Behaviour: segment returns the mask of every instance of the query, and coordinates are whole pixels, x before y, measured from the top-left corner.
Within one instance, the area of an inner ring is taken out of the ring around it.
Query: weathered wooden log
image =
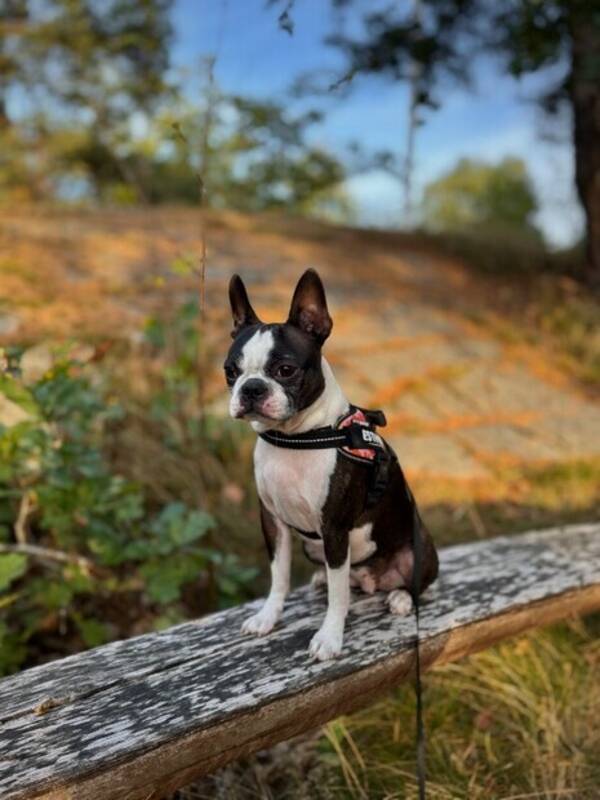
[[[258,639],[240,634],[241,620],[257,609],[257,601],[158,633],[117,642],[0,680],[0,797],[4,800],[66,800],[153,800],[237,758],[313,728],[339,714],[357,709],[408,676],[414,663],[415,617],[399,618],[387,613],[382,596],[354,595],[342,657],[334,662],[312,663],[307,654],[308,641],[322,620],[326,601],[325,592],[304,587],[291,594],[281,625],[269,637]],[[527,629],[600,608],[600,523],[540,531],[442,549],[440,578],[422,604],[421,651],[424,667],[457,659]]]

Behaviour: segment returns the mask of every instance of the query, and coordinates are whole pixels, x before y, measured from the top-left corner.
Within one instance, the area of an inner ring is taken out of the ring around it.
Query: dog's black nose
[[[268,386],[265,381],[257,378],[251,378],[243,384],[240,390],[241,396],[245,399],[252,401],[255,401],[260,399],[266,395],[268,391]]]

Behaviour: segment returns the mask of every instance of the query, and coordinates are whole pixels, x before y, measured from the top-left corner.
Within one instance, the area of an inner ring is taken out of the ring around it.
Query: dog
[[[431,536],[422,523],[412,494],[393,451],[375,432],[371,414],[382,424],[386,423],[381,412],[368,412],[350,405],[321,350],[332,329],[324,288],[318,273],[310,268],[302,275],[294,292],[286,323],[262,324],[250,303],[244,283],[238,275],[233,276],[228,290],[233,320],[232,343],[223,366],[230,392],[230,413],[233,418],[246,420],[259,435],[253,455],[262,529],[271,565],[271,588],[262,608],[243,623],[242,632],[261,636],[270,633],[279,620],[290,585],[292,535],[300,536],[306,557],[321,567],[312,582],[327,584],[328,608],[322,624],[309,644],[311,658],[323,661],[340,655],[352,584],[370,594],[385,590],[391,613],[406,614],[412,610],[414,591],[420,595],[437,577],[438,557]],[[346,447],[328,446],[329,440],[352,433]],[[413,544],[416,533],[420,538],[420,562],[416,571]],[[413,569],[419,577],[419,586],[413,586]]]

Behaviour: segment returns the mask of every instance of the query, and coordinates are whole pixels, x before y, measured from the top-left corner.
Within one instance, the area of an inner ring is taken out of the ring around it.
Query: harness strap
[[[324,449],[342,447],[347,445],[348,441],[347,429],[341,430],[337,430],[330,427],[316,429],[302,433],[291,435],[284,434],[274,430],[271,430],[259,433],[260,438],[276,446],[288,449],[306,450],[311,449]]]
[[[344,448],[350,451],[359,451],[363,450],[378,452],[385,450],[385,445],[383,440],[375,430],[376,425],[384,426],[386,422],[383,412],[360,409],[352,405],[349,413],[339,420],[336,427],[328,426],[294,434],[285,434],[272,429],[258,434],[262,439],[275,446],[290,449],[304,450],[315,449]]]
[[[289,449],[304,450],[336,448],[341,456],[368,466],[369,476],[365,509],[373,508],[386,490],[389,480],[391,462],[397,457],[375,429],[377,425],[385,426],[386,420],[382,411],[362,409],[356,406],[350,406],[349,412],[339,418],[335,427],[329,426],[291,435],[272,430],[259,433],[260,437],[272,445]]]

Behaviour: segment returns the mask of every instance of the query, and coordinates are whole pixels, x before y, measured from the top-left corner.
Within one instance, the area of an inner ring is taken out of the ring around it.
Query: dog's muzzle
[[[240,387],[239,394],[239,398],[242,414],[246,414],[252,411],[260,413],[262,404],[266,398],[269,392],[269,387],[266,382],[258,378],[250,378]]]

